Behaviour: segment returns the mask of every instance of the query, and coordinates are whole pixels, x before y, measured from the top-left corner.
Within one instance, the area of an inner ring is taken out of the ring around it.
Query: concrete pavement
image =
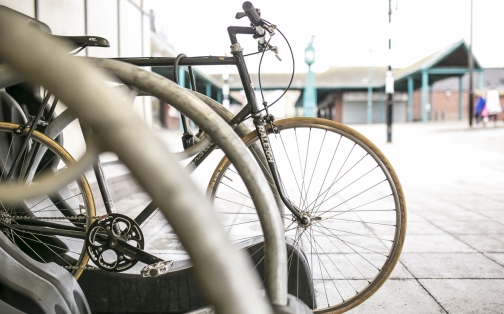
[[[396,124],[393,128],[393,144],[385,143],[385,125],[351,125],[357,130],[372,140],[384,153],[391,162],[398,174],[404,189],[408,210],[408,227],[406,241],[400,261],[390,278],[376,294],[351,312],[356,313],[504,313],[504,125],[482,129],[468,129],[466,122]],[[214,167],[209,165],[196,176],[203,190]],[[170,147],[179,138],[172,133],[164,131],[159,133]],[[122,202],[133,203],[144,200],[142,194],[134,194]],[[166,222],[159,228],[167,228]]]
[[[393,144],[385,144],[385,125],[358,125],[353,127],[374,141],[391,161],[403,185],[408,207],[408,227],[406,240],[399,265],[390,278],[374,296],[351,312],[356,313],[504,313],[504,129],[502,125],[480,129],[468,129],[466,121],[424,124],[403,124],[393,125]]]

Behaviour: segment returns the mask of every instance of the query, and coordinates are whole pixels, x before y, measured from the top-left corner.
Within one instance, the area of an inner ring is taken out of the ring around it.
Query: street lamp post
[[[303,115],[306,117],[317,117],[317,104],[315,82],[315,74],[312,72],[311,67],[315,60],[315,51],[313,45],[314,36],[312,36],[311,40],[305,50],[305,62],[308,66],[308,71],[306,76],[306,80],[305,89],[303,95]]]

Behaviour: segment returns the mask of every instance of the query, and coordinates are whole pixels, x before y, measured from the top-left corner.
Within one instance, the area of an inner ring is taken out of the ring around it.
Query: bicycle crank
[[[94,221],[87,232],[86,243],[88,252],[92,261],[102,270],[114,272],[121,272],[131,268],[139,261],[150,264],[162,261],[162,260],[144,251],[144,239],[142,231],[136,222],[127,216],[121,214],[113,213]]]

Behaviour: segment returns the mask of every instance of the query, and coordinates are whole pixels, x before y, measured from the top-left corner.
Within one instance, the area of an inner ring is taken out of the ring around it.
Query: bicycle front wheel
[[[89,259],[85,245],[86,232],[95,216],[95,209],[90,187],[86,179],[82,177],[72,182],[51,194],[27,199],[11,204],[0,201],[0,230],[17,246],[25,253],[36,261],[45,263],[54,262],[71,271],[76,280],[85,268]],[[16,168],[12,172],[9,182],[21,183],[27,185],[36,184],[40,176],[53,174],[65,168],[75,161],[64,148],[48,137],[35,130],[30,140],[26,151],[35,150],[37,145],[39,151],[46,151],[40,161],[30,162],[31,154],[25,152],[21,156],[21,160]],[[6,183],[8,174],[13,166],[13,162],[26,138],[26,129],[19,125],[0,121],[0,183]]]
[[[311,273],[311,279],[314,291],[310,300],[302,300],[314,307],[315,313],[337,313],[346,311],[358,305],[368,298],[385,282],[399,259],[406,232],[406,207],[401,185],[390,163],[374,144],[350,127],[329,120],[314,118],[293,118],[274,121],[279,133],[273,135],[270,128],[268,138],[275,157],[281,182],[288,197],[308,219],[303,222],[299,221],[284,207],[281,214],[283,219],[286,237],[291,238],[293,247],[303,252]],[[237,242],[262,235],[259,220],[249,195],[238,174],[225,156],[213,174],[207,192],[214,202],[214,207],[232,239]],[[304,281],[292,273],[300,270],[290,266],[299,264],[292,261],[295,255],[299,260],[300,254],[289,253],[289,293],[301,298],[299,285]],[[254,130],[242,139],[249,145],[259,140]],[[270,172],[267,165],[260,163],[262,168]]]

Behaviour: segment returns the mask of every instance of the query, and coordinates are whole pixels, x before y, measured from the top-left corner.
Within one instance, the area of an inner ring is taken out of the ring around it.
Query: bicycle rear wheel
[[[311,278],[315,292],[311,300],[302,300],[313,305],[316,313],[337,313],[346,311],[358,305],[371,296],[387,279],[398,260],[404,242],[406,227],[406,207],[401,185],[391,165],[377,147],[359,133],[344,125],[328,120],[313,118],[293,118],[274,122],[280,133],[272,135],[270,130],[269,140],[275,156],[281,180],[288,197],[308,219],[308,223],[301,223],[284,207],[282,211],[286,236],[293,239],[294,246],[304,252],[311,272]],[[257,215],[248,193],[238,174],[225,156],[216,169],[210,181],[207,192],[213,200],[215,210],[232,239],[237,243],[262,234]],[[294,254],[289,254],[289,293],[299,297],[299,276],[292,276],[292,272],[300,271],[291,265],[300,265],[292,261]],[[248,146],[254,143],[258,138],[255,131],[242,138]],[[260,164],[268,172],[267,165]]]
[[[85,246],[85,234],[95,215],[95,209],[90,187],[84,176],[70,183],[52,194],[23,200],[19,202],[8,204],[0,200],[0,230],[25,253],[38,262],[54,262],[71,271],[76,279],[80,276],[89,259]],[[47,136],[36,131],[32,134],[27,151],[34,149],[35,145],[47,150],[39,163],[32,166],[34,170],[32,174],[27,176],[26,172],[29,162],[29,154],[24,153],[18,167],[13,171],[13,175],[9,181],[28,185],[37,183],[38,178],[58,172],[75,162],[65,149]],[[13,161],[26,137],[26,131],[19,125],[0,121],[0,181],[6,181],[6,177],[12,166]]]

